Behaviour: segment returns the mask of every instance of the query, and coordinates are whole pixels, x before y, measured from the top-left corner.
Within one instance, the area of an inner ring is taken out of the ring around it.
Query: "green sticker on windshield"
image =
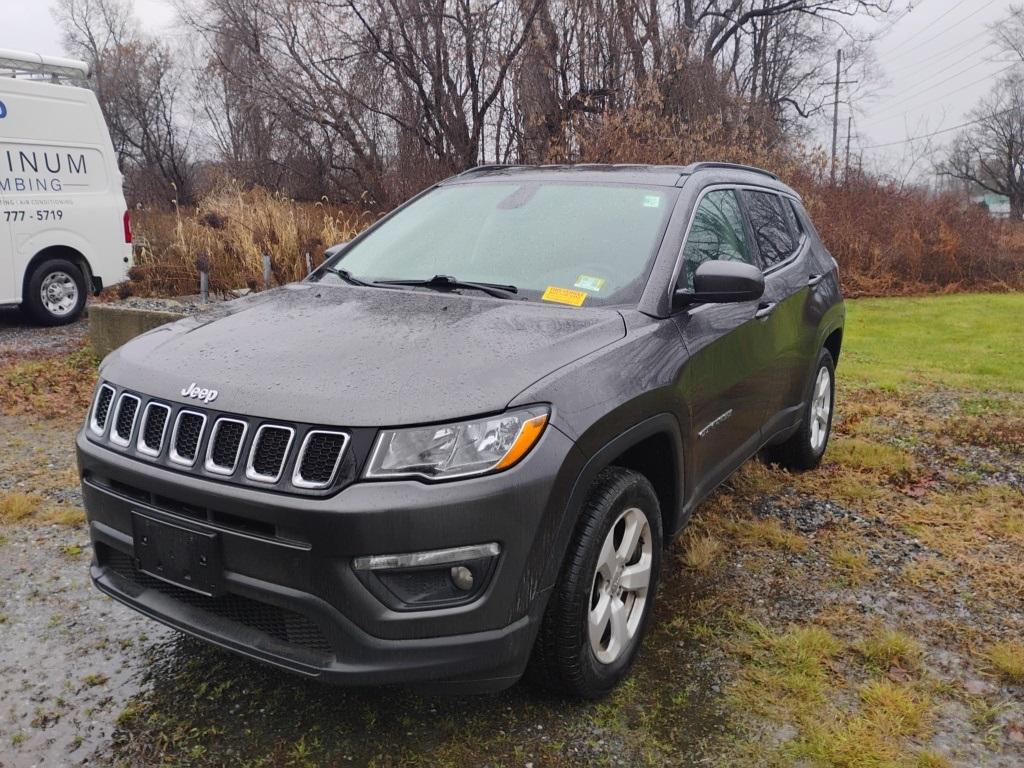
[[[606,281],[602,278],[585,275],[580,275],[574,284],[574,287],[589,292],[600,292]]]
[[[657,195],[645,195],[643,205],[645,206],[643,207],[656,208],[660,207],[661,200],[661,196]]]

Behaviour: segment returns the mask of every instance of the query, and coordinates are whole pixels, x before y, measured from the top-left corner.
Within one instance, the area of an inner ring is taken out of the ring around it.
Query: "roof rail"
[[[690,165],[685,169],[691,174],[701,170],[716,169],[726,169],[747,171],[756,173],[767,176],[775,180],[780,180],[777,175],[769,171],[753,166],[725,162],[709,161],[707,162],[698,162]]]
[[[47,75],[56,80],[61,77],[68,78],[88,78],[92,72],[89,64],[83,61],[9,49],[0,48],[0,74],[8,74],[13,77],[24,75],[32,76]]]
[[[527,167],[522,164],[506,163],[493,163],[489,164],[484,164],[475,166],[459,173],[457,176],[464,176],[480,172],[495,170],[516,168]]]

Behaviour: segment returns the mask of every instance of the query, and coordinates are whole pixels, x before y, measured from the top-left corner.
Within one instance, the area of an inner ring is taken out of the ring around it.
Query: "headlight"
[[[546,407],[534,407],[481,419],[442,425],[383,431],[377,439],[366,473],[366,478],[383,478],[415,476],[431,479],[445,479],[478,475],[507,469],[524,457],[539,439],[548,421],[549,411]]]

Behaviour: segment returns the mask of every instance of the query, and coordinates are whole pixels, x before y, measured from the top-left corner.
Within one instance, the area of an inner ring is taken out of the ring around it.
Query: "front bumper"
[[[583,461],[571,441],[555,428],[549,428],[528,457],[517,466],[499,475],[431,485],[413,481],[359,482],[328,498],[307,498],[228,485],[155,467],[94,444],[81,432],[77,442],[84,500],[96,557],[90,570],[97,588],[148,616],[229,649],[296,672],[343,684],[445,683],[468,690],[499,689],[515,682],[524,670],[561,556],[557,546],[572,485]],[[427,610],[389,605],[352,568],[354,558],[465,546],[494,541],[502,547],[485,583],[470,602]],[[217,533],[225,593],[212,598],[162,581],[138,570],[132,531],[133,512],[201,532]]]

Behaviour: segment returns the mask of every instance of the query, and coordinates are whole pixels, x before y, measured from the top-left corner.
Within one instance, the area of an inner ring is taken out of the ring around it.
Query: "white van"
[[[106,124],[94,93],[89,88],[60,84],[59,77],[89,75],[86,63],[0,49],[0,305],[19,305],[40,324],[60,325],[72,322],[83,313],[87,293],[126,280],[132,257],[130,220],[122,189],[122,178]]]

